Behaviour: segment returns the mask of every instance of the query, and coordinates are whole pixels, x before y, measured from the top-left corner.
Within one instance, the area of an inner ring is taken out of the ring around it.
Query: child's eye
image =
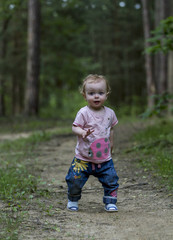
[[[94,92],[89,92],[88,94],[92,96],[93,94],[94,96]]]
[[[105,93],[103,92],[99,92],[100,95],[103,95]]]

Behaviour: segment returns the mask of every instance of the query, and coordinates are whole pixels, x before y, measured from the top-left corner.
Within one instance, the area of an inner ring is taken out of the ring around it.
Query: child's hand
[[[82,138],[84,139],[92,133],[94,132],[94,130],[88,129],[86,132],[85,129],[83,133],[82,134]]]

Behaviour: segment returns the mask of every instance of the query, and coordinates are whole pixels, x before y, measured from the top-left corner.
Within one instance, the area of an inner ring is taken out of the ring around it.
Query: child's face
[[[88,103],[89,107],[95,110],[100,110],[102,107],[104,103],[107,98],[107,91],[106,82],[103,80],[101,80],[97,82],[87,82],[85,86],[85,92],[84,97]]]

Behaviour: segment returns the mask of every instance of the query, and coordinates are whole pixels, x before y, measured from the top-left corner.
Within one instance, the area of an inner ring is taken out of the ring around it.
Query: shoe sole
[[[78,210],[78,208],[73,209],[75,208],[74,207],[70,207],[69,209],[67,206],[67,210],[74,212],[77,212]]]
[[[118,212],[118,209],[111,209],[103,208],[108,212]]]

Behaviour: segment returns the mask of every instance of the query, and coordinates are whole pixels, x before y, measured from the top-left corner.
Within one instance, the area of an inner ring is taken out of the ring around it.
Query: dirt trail
[[[121,240],[173,240],[173,207],[172,196],[163,189],[159,189],[157,185],[146,172],[136,167],[138,156],[123,155],[121,151],[130,144],[129,137],[138,129],[129,123],[125,125],[121,125],[117,127],[115,152],[113,158],[116,169],[120,179],[119,182],[120,185],[117,204],[119,211],[115,213],[109,213],[104,210],[104,206],[102,202],[103,190],[101,185],[96,178],[91,176],[84,188],[82,198],[79,203],[79,212],[70,212],[66,210],[67,187],[65,181],[65,176],[73,158],[76,141],[76,137],[72,136],[61,137],[55,138],[46,144],[41,145],[37,150],[39,154],[34,164],[34,169],[41,177],[47,183],[45,188],[48,188],[50,197],[47,196],[44,186],[40,184],[40,191],[42,190],[42,197],[36,196],[31,200],[32,204],[25,206],[25,210],[28,211],[28,215],[20,230],[20,240],[36,239],[37,240],[45,240],[62,239],[66,240],[74,239],[78,240],[82,239]]]

